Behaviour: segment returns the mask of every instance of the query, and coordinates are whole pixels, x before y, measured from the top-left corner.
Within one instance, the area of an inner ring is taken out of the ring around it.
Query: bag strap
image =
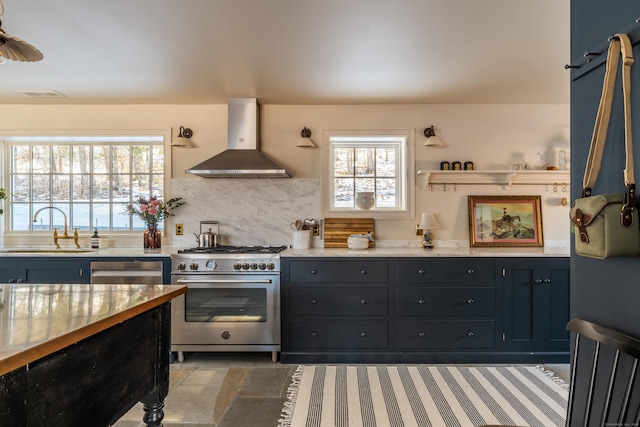
[[[620,52],[622,52],[622,81],[624,100],[625,142],[626,161],[624,170],[625,196],[625,206],[636,207],[632,141],[631,116],[631,67],[634,62],[632,47],[628,34],[616,34],[610,41],[602,93],[598,109],[583,181],[583,197],[589,197],[595,184],[602,160],[602,155],[607,134]]]

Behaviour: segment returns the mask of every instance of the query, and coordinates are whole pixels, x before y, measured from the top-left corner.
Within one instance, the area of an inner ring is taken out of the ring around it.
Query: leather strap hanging
[[[631,108],[631,68],[634,62],[632,47],[629,37],[625,34],[616,34],[610,42],[602,94],[598,109],[583,181],[583,197],[590,197],[600,169],[610,117],[613,96],[620,53],[622,53],[622,81],[624,104],[625,142],[626,161],[624,172],[625,193],[626,197],[625,206],[632,209],[637,205],[635,194],[635,184],[633,160]]]
[[[583,181],[582,197],[589,197],[596,182],[600,167],[609,124],[612,102],[620,53],[622,53],[622,81],[624,104],[625,142],[626,163],[623,174],[625,187],[624,200],[620,214],[620,222],[625,227],[630,227],[633,222],[633,210],[638,206],[635,194],[635,186],[633,158],[631,119],[631,68],[634,62],[632,47],[629,37],[625,34],[616,34],[610,42],[602,94],[598,109]],[[580,231],[581,235],[588,221],[581,221]]]

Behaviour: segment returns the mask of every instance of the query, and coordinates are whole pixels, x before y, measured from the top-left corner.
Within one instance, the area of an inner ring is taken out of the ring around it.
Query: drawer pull
[[[313,304],[317,304],[318,302],[318,300],[316,299],[312,299],[311,302]]]
[[[365,337],[367,336],[367,332],[365,331],[364,331],[360,333],[361,337]]]
[[[367,270],[362,270],[361,269],[360,274],[365,275],[367,274]]]
[[[426,336],[427,335],[423,332],[421,330],[418,334],[418,336],[422,338]]]
[[[317,331],[312,331],[311,334],[312,337],[317,337],[318,335]]]
[[[418,302],[420,304],[425,304],[426,301],[423,299],[419,299]]]
[[[311,274],[314,275],[318,274],[317,273],[317,270],[311,270]]]
[[[418,272],[419,274],[424,275],[426,273],[424,269],[420,269]]]
[[[543,282],[542,279],[535,279],[534,282],[534,284],[541,284]]]
[[[468,331],[467,334],[468,337],[472,337],[476,335],[475,334],[473,331]]]
[[[366,299],[362,299],[361,302],[362,305],[367,304],[368,301]]]
[[[543,283],[551,283],[551,279],[545,279],[544,278]]]
[[[475,302],[475,300],[471,298],[470,297],[467,301],[468,304],[474,304]]]
[[[471,269],[469,269],[468,271],[467,269],[467,274],[471,275],[475,274],[475,270]]]

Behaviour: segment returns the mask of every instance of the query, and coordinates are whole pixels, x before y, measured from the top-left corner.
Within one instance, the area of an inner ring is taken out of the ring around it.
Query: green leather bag
[[[601,259],[605,258],[627,256],[640,256],[640,234],[638,210],[625,208],[625,194],[605,194],[576,199],[570,212],[571,220],[575,227],[575,250],[578,255]]]
[[[570,218],[575,230],[575,250],[578,255],[601,259],[613,257],[640,256],[640,224],[638,216],[638,205],[635,194],[631,123],[631,67],[634,61],[631,42],[626,34],[616,34],[610,42],[602,94],[598,110],[583,182],[582,197],[575,200],[570,212]],[[624,95],[625,144],[626,160],[624,172],[625,192],[618,194],[593,195],[592,190],[595,184],[602,160],[602,155],[607,133],[620,53],[622,53],[622,83]]]

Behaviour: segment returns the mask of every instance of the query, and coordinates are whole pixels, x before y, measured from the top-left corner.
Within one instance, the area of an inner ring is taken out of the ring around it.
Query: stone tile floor
[[[185,353],[184,363],[172,363],[170,370],[170,389],[164,407],[165,416],[163,423],[164,427],[276,427],[285,401],[292,376],[298,365],[272,363],[270,351],[263,353]],[[142,418],[143,414],[142,405],[138,403],[113,426],[118,427],[143,427]],[[546,364],[546,368],[552,371],[560,378],[568,383],[569,379],[569,364]]]

